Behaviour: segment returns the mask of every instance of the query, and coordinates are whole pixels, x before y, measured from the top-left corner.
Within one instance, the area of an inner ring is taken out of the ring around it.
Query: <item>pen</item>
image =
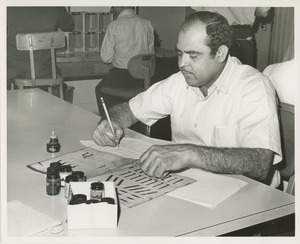
[[[106,107],[106,105],[104,101],[103,97],[99,98],[101,99],[102,105],[104,110],[109,124],[112,131],[115,136],[116,134],[112,124],[108,111]],[[119,147],[119,142],[118,145]]]

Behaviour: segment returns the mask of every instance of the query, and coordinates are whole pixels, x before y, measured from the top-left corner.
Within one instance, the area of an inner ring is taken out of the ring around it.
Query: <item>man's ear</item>
[[[216,57],[219,63],[221,63],[225,61],[229,50],[227,46],[223,45],[221,45],[218,50],[216,54]]]

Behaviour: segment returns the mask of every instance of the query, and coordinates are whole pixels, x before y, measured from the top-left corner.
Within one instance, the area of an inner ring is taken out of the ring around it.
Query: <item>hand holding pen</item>
[[[119,145],[119,143],[124,134],[124,132],[122,128],[116,124],[113,124],[103,99],[101,96],[101,100],[106,116],[106,120],[101,119],[101,120],[97,126],[92,136],[92,137],[96,144],[100,145],[101,146],[115,146]]]

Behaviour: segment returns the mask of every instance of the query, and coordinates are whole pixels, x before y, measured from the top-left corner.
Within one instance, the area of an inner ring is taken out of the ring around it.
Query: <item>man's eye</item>
[[[190,54],[190,58],[194,59],[198,57],[198,54]]]

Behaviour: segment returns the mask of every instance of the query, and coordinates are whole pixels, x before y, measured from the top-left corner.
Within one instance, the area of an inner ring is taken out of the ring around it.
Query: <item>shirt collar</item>
[[[234,62],[233,58],[229,55],[227,59],[226,64],[221,74],[212,86],[216,86],[217,87],[216,90],[219,91],[220,91],[226,94],[228,90],[230,83],[230,78],[228,75],[233,67],[234,66]]]
[[[135,15],[136,13],[131,9],[126,9],[124,10],[119,14],[117,18],[119,18],[130,15]]]
[[[229,55],[224,68],[221,74],[220,75],[211,87],[209,89],[207,98],[210,94],[216,90],[217,92],[221,92],[220,91],[226,94],[228,90],[228,88],[230,84],[230,77],[228,77],[228,75],[230,71],[233,67],[234,66],[234,62],[233,58]],[[202,95],[198,87],[193,87],[186,85],[188,86],[186,87],[191,89],[199,95],[199,94]]]

